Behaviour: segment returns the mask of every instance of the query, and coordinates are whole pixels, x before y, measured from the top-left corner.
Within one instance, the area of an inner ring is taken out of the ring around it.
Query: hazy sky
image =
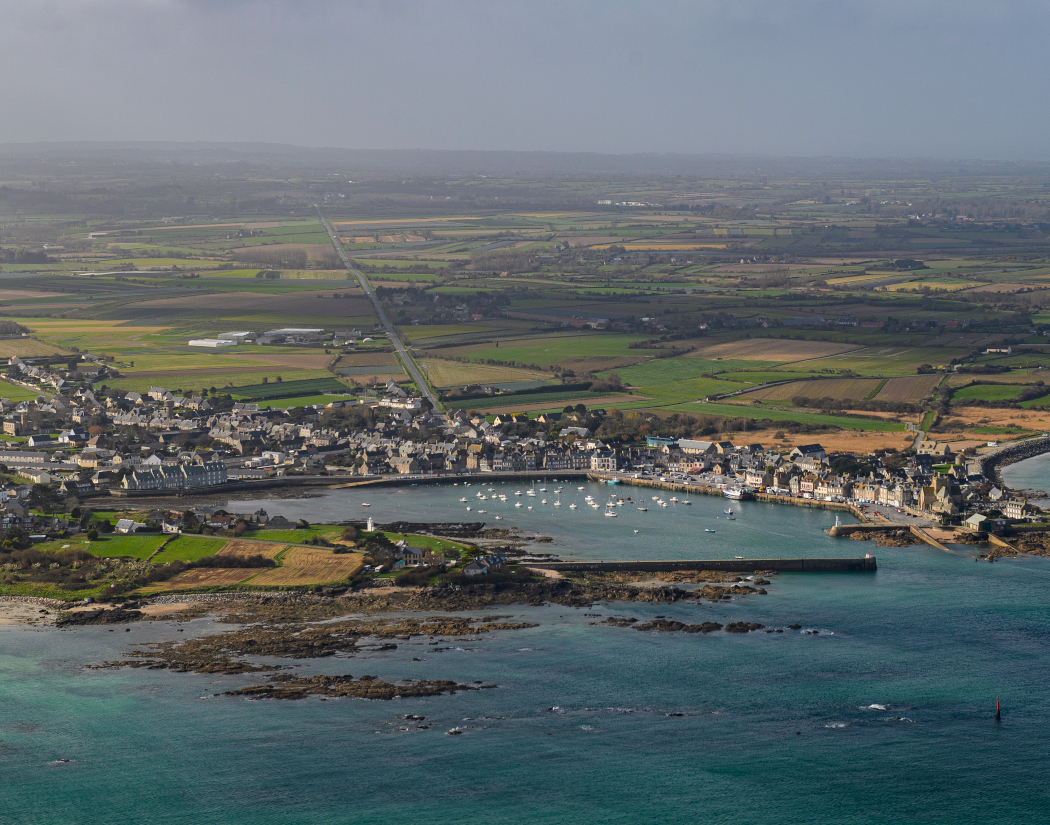
[[[87,140],[241,140],[359,148],[489,149],[650,152],[1050,159],[1050,3],[1000,0],[690,0],[501,0],[0,0],[0,142]]]

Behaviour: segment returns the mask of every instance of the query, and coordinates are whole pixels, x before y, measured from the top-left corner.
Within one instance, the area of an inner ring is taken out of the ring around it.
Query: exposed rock
[[[348,697],[375,700],[390,700],[397,697],[416,697],[452,694],[461,691],[473,691],[496,687],[492,685],[475,686],[459,684],[448,680],[428,680],[412,681],[396,684],[379,681],[375,676],[363,676],[355,680],[352,676],[329,676],[297,677],[285,674],[270,677],[269,684],[252,686],[220,694],[230,696],[245,696],[251,699],[275,699],[298,700],[311,695],[320,695],[327,698]]]
[[[95,610],[89,610],[60,613],[55,625],[60,627],[89,625],[123,624],[141,620],[144,614],[139,610],[134,610],[118,608],[110,609],[99,608]]]
[[[725,625],[725,631],[731,633],[746,633],[763,629],[765,626],[757,623],[738,622]]]

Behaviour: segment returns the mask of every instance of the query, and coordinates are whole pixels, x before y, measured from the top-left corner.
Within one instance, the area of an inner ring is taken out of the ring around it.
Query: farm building
[[[188,346],[215,348],[231,346],[236,346],[238,342],[236,340],[220,339],[193,339],[188,342]]]

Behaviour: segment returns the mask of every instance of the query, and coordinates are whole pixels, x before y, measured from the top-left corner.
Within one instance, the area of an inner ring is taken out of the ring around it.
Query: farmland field
[[[363,557],[358,553],[336,554],[327,549],[308,547],[293,547],[284,554],[281,567],[265,570],[252,579],[251,585],[305,585],[340,581],[346,579],[361,567]]]
[[[1001,401],[1013,398],[1023,391],[1024,387],[1016,384],[972,384],[956,391],[953,395],[953,399],[971,399],[991,401]]]
[[[174,539],[166,545],[162,551],[153,558],[154,563],[161,564],[177,560],[188,562],[214,555],[223,547],[224,540],[199,536],[183,535]]]
[[[421,362],[425,366],[427,375],[434,386],[441,387],[463,386],[470,384],[483,384],[506,383],[529,381],[550,381],[552,376],[546,372],[517,368],[432,359]]]
[[[148,593],[175,590],[183,590],[201,587],[217,587],[234,585],[246,580],[259,572],[257,568],[201,568],[188,570],[167,581],[157,582],[140,589],[139,593]]]
[[[166,540],[168,536],[157,534],[145,534],[141,535],[112,535],[102,536],[85,546],[85,550],[98,557],[131,557],[141,559],[146,559]]]
[[[931,395],[942,379],[942,375],[936,374],[909,377],[900,377],[888,379],[882,389],[875,395],[874,400],[887,402],[920,403]]]
[[[827,397],[839,401],[848,399],[855,400],[862,400],[880,384],[879,379],[822,379],[818,380],[794,382],[766,388],[747,393],[742,397],[766,401],[789,401],[793,398],[799,396],[815,399]]]
[[[759,338],[733,341],[700,348],[697,352],[697,357],[712,359],[718,357],[741,360],[754,360],[772,362],[785,362],[819,358],[861,348],[854,344],[807,340],[773,339]]]
[[[218,554],[224,556],[248,557],[258,555],[271,559],[275,558],[287,546],[279,543],[246,540],[240,539],[232,539],[225,542]]]
[[[602,407],[631,403],[646,402],[647,398],[631,395],[603,396],[599,395],[586,397],[575,394],[563,399],[558,397],[561,394],[551,394],[557,397],[545,401],[537,400],[512,404],[507,400],[496,400],[478,399],[468,402],[462,402],[455,408],[462,409],[473,409],[490,414],[525,412],[560,411],[567,405],[583,404],[589,408]],[[532,398],[544,398],[540,395]]]

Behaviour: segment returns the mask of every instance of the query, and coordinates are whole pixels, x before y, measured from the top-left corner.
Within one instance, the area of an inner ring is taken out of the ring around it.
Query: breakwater
[[[731,559],[575,562],[529,562],[528,567],[563,572],[640,572],[701,571],[705,570],[729,572],[861,572],[878,570],[875,556],[860,558],[807,558],[785,559]]]
[[[981,459],[982,471],[987,478],[995,478],[1004,489],[1008,486],[1002,480],[1001,469],[1006,466],[1030,458],[1050,452],[1050,437],[1042,436],[1007,445]]]

